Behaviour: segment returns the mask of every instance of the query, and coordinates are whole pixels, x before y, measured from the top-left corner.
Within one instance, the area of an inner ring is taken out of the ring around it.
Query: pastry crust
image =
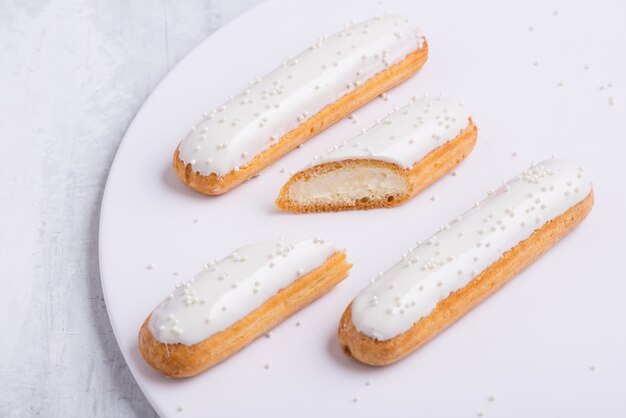
[[[194,171],[191,164],[186,164],[179,156],[179,147],[176,148],[173,158],[173,166],[179,178],[188,186],[201,193],[208,195],[220,195],[262,172],[266,168],[284,155],[334,123],[370,101],[381,94],[391,89],[419,71],[428,58],[428,45],[424,39],[423,47],[409,54],[401,61],[380,72],[352,91],[333,103],[326,106],[319,112],[285,135],[273,145],[257,155],[254,159],[244,166],[223,176],[213,173],[206,176]]]
[[[531,236],[514,247],[465,286],[439,302],[429,315],[422,318],[407,331],[388,340],[378,341],[358,331],[352,321],[351,304],[344,312],[339,324],[339,342],[344,353],[363,363],[378,366],[391,364],[403,358],[426,343],[480,303],[509,281],[544,253],[586,218],[592,208],[594,200],[593,190],[584,199],[561,215],[553,219],[534,232]]]
[[[332,212],[346,210],[364,210],[376,208],[392,207],[400,205],[441,178],[466,158],[475,146],[477,139],[477,128],[470,117],[467,126],[456,137],[430,152],[425,157],[410,168],[404,169],[393,163],[372,159],[352,159],[335,162],[326,162],[294,174],[282,188],[275,202],[276,206],[281,210],[295,213]],[[302,204],[290,199],[290,189],[293,184],[306,179],[326,173],[356,166],[379,168],[383,168],[396,173],[404,179],[405,187],[405,193],[391,193],[377,199],[363,198],[350,203],[342,202]]]
[[[346,277],[352,265],[348,263],[344,252],[336,252],[317,269],[301,277],[269,299],[258,308],[225,330],[213,335],[197,344],[189,346],[182,344],[165,344],[155,339],[148,326],[150,315],[144,322],[139,333],[138,343],[140,352],[147,363],[157,370],[169,376],[179,378],[192,376],[202,372],[233,355],[260,336],[265,334],[294,313],[329,291]]]

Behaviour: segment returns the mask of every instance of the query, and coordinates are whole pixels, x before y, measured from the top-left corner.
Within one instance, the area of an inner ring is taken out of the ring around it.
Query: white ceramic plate
[[[388,2],[352,1],[267,2],[214,33],[176,67],[148,99],[127,132],[110,172],[101,214],[100,255],[103,288],[114,332],[133,376],[161,417],[238,416],[310,417],[333,416],[475,416],[481,411],[487,416],[615,416],[624,411],[623,390],[626,345],[621,318],[626,317],[626,281],[623,276],[624,194],[615,177],[624,154],[622,123],[626,98],[623,55],[613,58],[626,37],[618,3],[585,9],[565,1],[548,6],[523,3],[506,6],[481,0],[470,2]],[[559,245],[484,304],[405,361],[385,368],[370,368],[342,356],[335,334],[340,315],[355,294],[379,271],[391,265],[407,247],[431,233],[534,160],[548,158],[553,152],[582,164],[596,183],[597,206],[587,221]],[[428,39],[432,54],[421,73],[389,93],[390,101],[378,99],[356,112],[356,124],[344,119],[271,167],[261,176],[220,197],[208,198],[190,190],[177,179],[171,166],[172,153],[179,140],[206,110],[212,109],[243,87],[246,81],[273,68],[285,55],[297,53],[321,35],[336,32],[347,21],[364,19],[384,11],[404,13],[421,26]],[[347,247],[355,266],[350,277],[330,294],[293,316],[275,330],[272,339],[261,338],[232,358],[198,377],[182,380],[167,379],[144,364],[137,349],[137,333],[145,317],[176,283],[200,270],[205,262],[245,244],[282,235],[298,237],[321,236]],[[400,208],[331,214],[291,215],[278,212],[272,202],[291,170],[298,170],[316,154],[353,135],[414,95],[440,93],[466,102],[479,128],[479,144],[454,177],[450,175]]]

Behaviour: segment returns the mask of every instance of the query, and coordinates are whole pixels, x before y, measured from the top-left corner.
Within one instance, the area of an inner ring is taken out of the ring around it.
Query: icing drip
[[[208,263],[202,272],[182,283],[163,301],[154,310],[148,323],[150,331],[157,340],[167,344],[180,343],[187,345],[193,345],[229,327],[253,311],[283,288],[288,286],[300,277],[318,268],[331,256],[338,251],[334,244],[318,239],[295,241],[283,239],[259,243],[240,248],[221,260]]]
[[[180,160],[192,164],[193,170],[203,175],[216,174],[222,176],[247,164],[258,154],[268,148],[282,137],[328,105],[334,102],[386,68],[400,61],[408,54],[422,47],[424,39],[419,30],[403,16],[386,16],[372,19],[356,25],[347,25],[345,30],[329,37],[322,38],[295,58],[287,57],[280,67],[263,77],[254,79],[245,90],[205,116],[180,143]]]
[[[462,288],[508,251],[527,238],[537,229],[584,199],[591,190],[591,184],[580,168],[570,162],[553,159],[532,166],[496,190],[490,191],[486,199],[452,222],[441,227],[439,231],[429,239],[404,254],[401,260],[376,279],[355,298],[352,304],[352,322],[360,332],[381,341],[390,339],[408,330],[423,317],[428,315],[440,300],[447,298],[449,294]]]
[[[442,99],[424,99],[412,99],[408,105],[390,114],[370,129],[334,148],[315,162],[340,161],[350,159],[367,159],[380,160],[394,163],[405,169],[410,168],[433,150],[453,139],[468,125],[469,114],[462,106]]]

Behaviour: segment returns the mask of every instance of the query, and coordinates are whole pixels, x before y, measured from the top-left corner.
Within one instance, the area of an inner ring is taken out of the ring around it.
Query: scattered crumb
[[[589,368],[590,371],[595,371],[597,367],[595,364],[592,364]]]
[[[265,337],[269,339],[270,338],[271,338],[273,334],[272,333],[270,330],[269,332],[265,334]]]
[[[285,168],[281,168],[280,171],[280,173],[285,173],[286,169],[285,171]]]
[[[356,396],[355,395],[352,399],[353,404],[354,403],[357,403],[359,400],[360,399]]]
[[[519,154],[515,151],[510,155],[513,157],[517,157],[518,155]]]
[[[180,412],[184,411],[184,406],[180,405],[182,406],[178,406],[177,411]]]
[[[459,171],[455,170],[450,174],[454,177],[456,177],[458,174],[458,172]]]
[[[266,370],[270,368],[271,366],[271,365],[269,362],[265,364],[264,367]]]
[[[147,265],[146,268],[148,270],[152,270],[154,268],[154,264],[151,263]]]
[[[193,221],[193,223],[198,223],[199,222],[199,218],[194,218]]]
[[[533,66],[535,66],[535,67],[539,65],[539,62],[537,61],[533,61]]]
[[[608,105],[610,106],[614,105],[614,101],[613,97],[609,97],[608,101]]]
[[[493,394],[489,396],[488,399],[490,402],[494,402],[496,398],[495,395],[494,396]]]
[[[560,87],[563,87],[564,83],[561,81],[560,81],[556,84]]]
[[[481,411],[480,410],[477,414],[478,417],[483,417],[484,415],[485,414]]]
[[[436,195],[432,195],[430,199],[431,201],[435,201],[437,200],[437,196]]]
[[[295,324],[298,328],[299,327],[302,325],[301,321],[298,320]]]
[[[534,27],[533,26],[529,26],[528,29],[529,31],[533,31],[534,29]]]
[[[365,383],[366,386],[371,386],[373,383],[373,381],[371,380],[367,380]]]
[[[175,276],[178,276],[179,274],[179,272],[178,271],[174,271],[172,274]]]

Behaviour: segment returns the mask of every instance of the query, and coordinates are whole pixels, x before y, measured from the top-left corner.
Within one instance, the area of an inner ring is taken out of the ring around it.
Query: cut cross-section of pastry
[[[427,342],[500,288],[577,226],[591,212],[594,197],[591,183],[577,165],[563,160],[548,160],[532,166],[494,192],[484,201],[450,223],[441,227],[440,231],[405,254],[400,261],[378,277],[356,297],[344,312],[339,325],[339,341],[344,353],[364,363],[375,365],[385,365],[400,360]]]
[[[220,261],[209,262],[201,273],[182,283],[158,305],[144,323],[139,334],[139,349],[146,362],[164,374],[174,377],[185,377],[195,375],[230,357],[258,337],[266,333],[297,311],[326,293],[348,276],[351,264],[346,261],[346,254],[334,245],[321,239],[297,241],[281,239],[251,245],[238,249]]]
[[[184,183],[197,191],[210,195],[222,194],[259,173],[279,158],[335,122],[416,73],[427,60],[428,52],[427,44],[419,29],[404,17],[391,15],[376,18],[354,25],[347,25],[344,30],[332,36],[322,38],[298,56],[285,59],[281,66],[268,74],[251,82],[247,88],[210,113],[194,126],[176,149],[173,160],[175,170]]]
[[[389,115],[370,129],[332,149],[311,167],[293,175],[282,188],[276,202],[277,208],[297,213],[379,208],[400,205],[443,176],[462,161],[473,150],[477,137],[477,129],[466,110],[460,105],[445,99],[414,99],[406,106]]]

